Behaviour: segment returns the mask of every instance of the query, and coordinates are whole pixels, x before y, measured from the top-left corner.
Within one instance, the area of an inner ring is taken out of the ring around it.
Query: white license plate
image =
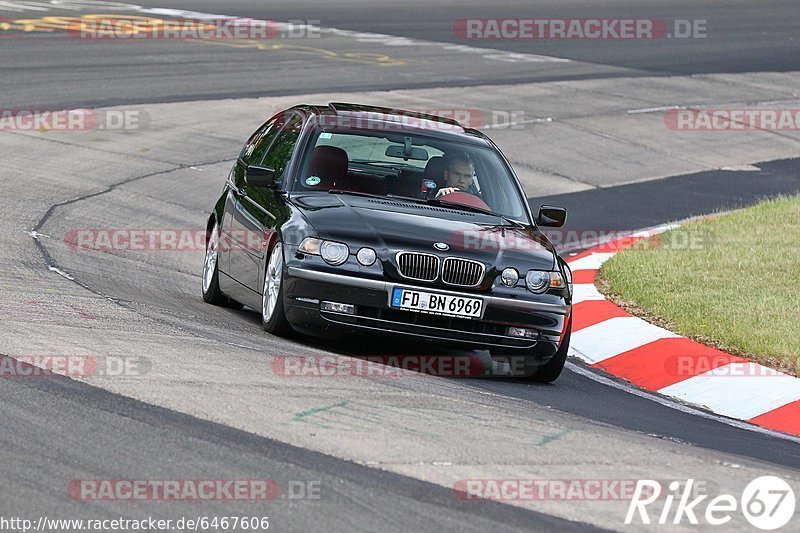
[[[402,288],[393,288],[391,307],[411,311],[442,315],[454,316],[470,318],[482,318],[484,309],[482,299],[433,293]]]

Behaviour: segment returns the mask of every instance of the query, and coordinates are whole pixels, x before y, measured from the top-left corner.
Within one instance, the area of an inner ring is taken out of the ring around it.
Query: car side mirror
[[[567,217],[567,210],[561,207],[543,205],[541,206],[535,223],[539,226],[550,227],[561,227],[565,224]]]
[[[245,183],[254,187],[269,188],[275,185],[275,170],[271,167],[265,167],[254,165],[252,165],[247,167],[245,174]]]

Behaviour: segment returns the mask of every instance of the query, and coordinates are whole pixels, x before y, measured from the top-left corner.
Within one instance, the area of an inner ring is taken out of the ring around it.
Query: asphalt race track
[[[77,228],[201,228],[244,140],[272,111],[308,99],[320,103],[336,99],[437,108],[523,109],[532,120],[523,128],[488,131],[519,170],[532,205],[559,204],[570,210],[569,228],[610,231],[633,230],[748,205],[766,197],[800,192],[800,135],[795,132],[754,134],[744,142],[718,133],[684,142],[661,131],[658,143],[641,134],[653,110],[689,99],[688,105],[767,105],[800,108],[800,43],[796,2],[613,1],[505,2],[501,8],[470,0],[450,5],[421,1],[386,4],[361,0],[292,2],[147,0],[113,13],[167,17],[171,9],[285,21],[315,21],[321,36],[257,47],[251,43],[151,42],[131,43],[87,42],[58,31],[0,31],[0,109],[107,108],[143,112],[147,123],[131,131],[0,131],[3,183],[0,249],[0,368],[27,354],[86,354],[132,362],[139,371],[79,379],[14,377],[0,380],[0,518],[189,518],[220,516],[269,516],[270,528],[279,531],[541,531],[622,529],[628,501],[479,501],[459,499],[452,487],[465,479],[698,479],[719,493],[739,494],[751,479],[776,474],[800,489],[800,439],[747,427],[637,391],[572,359],[557,383],[544,386],[508,379],[354,377],[350,379],[287,378],[273,372],[281,356],[407,354],[430,348],[358,337],[339,342],[278,338],[263,333],[257,313],[207,306],[199,295],[203,249],[180,252],[79,252],[65,238]],[[462,40],[452,32],[458,18],[531,17],[649,17],[665,19],[707,19],[707,38],[635,42]],[[71,482],[89,479],[189,480],[270,479],[298,490],[267,502],[85,501],[70,492]],[[15,20],[109,12],[90,2],[0,2],[0,18]],[[544,115],[568,129],[543,134]],[[726,530],[749,530],[751,526],[737,515]],[[592,137],[597,143],[574,143],[573,135]],[[628,135],[613,124],[632,124]]]
[[[291,94],[337,91],[389,90],[403,88],[466,86],[501,83],[628,76],[767,71],[787,72],[800,69],[796,23],[796,4],[791,0],[775,0],[766,5],[726,0],[707,5],[689,0],[664,3],[642,0],[636,2],[598,1],[588,11],[583,1],[541,2],[509,1],[500,8],[474,1],[438,5],[420,0],[378,6],[366,0],[338,2],[260,2],[249,0],[227,2],[203,1],[132,2],[137,5],[284,21],[320,21],[321,27],[394,36],[419,41],[471,46],[514,53],[569,59],[569,63],[531,62],[522,57],[484,58],[482,54],[461,54],[435,46],[415,46],[401,40],[369,39],[358,42],[338,34],[325,35],[324,43],[301,42],[303,49],[261,50],[210,45],[153,41],[120,47],[101,42],[87,43],[60,35],[41,35],[4,41],[2,106],[9,108],[40,106],[47,108],[92,106]],[[453,34],[454,21],[469,17],[606,17],[611,15],[676,20],[710,19],[705,39],[666,39],[637,42],[635,47],[623,41],[482,41],[476,44]],[[331,54],[352,52],[388,55],[387,61],[416,59],[403,68],[364,68],[357,58],[331,59]],[[25,11],[25,18],[59,15],[74,16],[82,12],[55,8],[45,12]],[[2,15],[16,20],[20,14],[6,9]]]

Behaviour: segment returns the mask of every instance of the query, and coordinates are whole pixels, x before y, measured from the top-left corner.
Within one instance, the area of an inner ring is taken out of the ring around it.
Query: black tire
[[[572,323],[572,317],[570,316],[565,335],[556,353],[549,362],[538,367],[529,379],[536,382],[546,383],[550,383],[556,380],[560,375],[565,365],[570,342]]]
[[[511,368],[511,372],[514,377],[536,382],[547,383],[555,381],[560,375],[565,365],[571,335],[572,321],[570,316],[565,335],[559,348],[550,360],[544,364],[539,364],[532,360],[532,356],[515,353],[506,353],[502,350],[491,350],[492,357],[497,360],[503,361],[509,364]]]
[[[206,240],[206,255],[204,259],[204,264],[202,280],[202,295],[204,302],[237,310],[242,308],[243,305],[225,296],[221,291],[219,285],[218,256],[215,255],[213,259],[213,265],[209,263],[209,247],[214,246],[214,254],[218,254],[219,234],[218,226],[215,222]]]
[[[271,334],[285,337],[290,336],[294,331],[286,318],[284,303],[284,286],[283,282],[284,272],[284,265],[282,243],[279,241],[274,245],[267,262],[262,293],[262,304],[261,308],[262,324],[265,331]],[[272,307],[268,306],[268,298],[275,298]]]

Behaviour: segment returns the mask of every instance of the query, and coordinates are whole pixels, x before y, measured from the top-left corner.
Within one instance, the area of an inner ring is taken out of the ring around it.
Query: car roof
[[[424,134],[444,139],[478,142],[480,144],[491,144],[489,140],[482,132],[462,125],[453,119],[423,112],[360,104],[337,102],[332,102],[325,106],[311,105],[304,104],[295,106],[291,109],[303,110],[310,115],[320,117],[321,120],[332,119],[331,124],[369,124],[377,130],[396,131],[401,131]]]

